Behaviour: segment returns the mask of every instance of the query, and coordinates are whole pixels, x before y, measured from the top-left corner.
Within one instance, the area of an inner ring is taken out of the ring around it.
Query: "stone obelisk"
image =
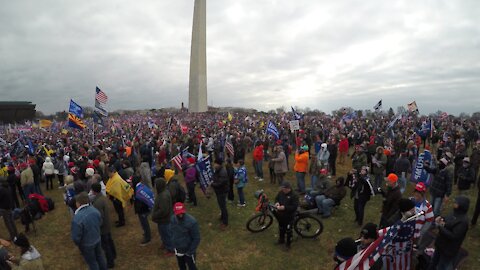
[[[194,7],[194,11],[192,33],[191,53],[190,60],[189,96],[189,112],[206,112],[208,108],[207,105],[207,98],[206,49],[206,0],[195,0]]]

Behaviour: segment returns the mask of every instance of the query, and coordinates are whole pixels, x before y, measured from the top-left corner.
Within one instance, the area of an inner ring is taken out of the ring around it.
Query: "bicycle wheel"
[[[315,238],[319,236],[323,231],[323,223],[317,218],[311,215],[301,215],[295,220],[294,225],[294,229],[301,237],[306,238]]]
[[[269,214],[258,213],[249,219],[246,224],[246,228],[251,232],[254,233],[261,232],[265,230],[272,224],[273,220],[273,216]]]

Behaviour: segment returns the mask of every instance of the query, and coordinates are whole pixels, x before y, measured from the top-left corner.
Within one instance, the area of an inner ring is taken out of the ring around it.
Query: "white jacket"
[[[45,175],[50,175],[54,174],[54,165],[51,161],[51,159],[50,157],[46,157],[45,162],[44,161],[42,169]]]

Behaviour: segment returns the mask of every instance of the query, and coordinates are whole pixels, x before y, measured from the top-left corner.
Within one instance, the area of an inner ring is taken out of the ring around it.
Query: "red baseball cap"
[[[187,212],[186,211],[184,204],[180,202],[178,202],[174,204],[174,208],[173,210],[175,215],[183,214]]]
[[[424,192],[426,192],[426,187],[424,183],[422,182],[418,182],[415,187],[415,191]]]

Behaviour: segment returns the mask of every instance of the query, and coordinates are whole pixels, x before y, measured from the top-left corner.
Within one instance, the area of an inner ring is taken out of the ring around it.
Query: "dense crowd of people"
[[[400,256],[408,256],[414,264],[421,265],[412,253],[414,249],[420,252],[433,247],[435,251],[429,257],[425,267],[432,269],[451,269],[457,261],[469,224],[475,225],[480,211],[480,201],[478,197],[472,219],[467,221],[469,191],[479,185],[478,176],[480,157],[479,122],[473,119],[462,119],[450,116],[421,117],[412,113],[400,119],[391,127],[391,119],[382,114],[345,120],[340,116],[314,114],[302,116],[299,130],[289,130],[289,114],[237,113],[230,120],[220,113],[197,114],[152,112],[146,115],[128,114],[111,117],[103,126],[96,126],[94,136],[91,130],[62,130],[65,123],[60,121],[48,128],[31,128],[31,124],[1,126],[0,211],[9,234],[8,239],[21,248],[21,260],[17,260],[2,246],[0,262],[5,268],[42,269],[41,255],[17,229],[14,219],[26,212],[32,217],[34,205],[41,208],[44,201],[42,182],[46,190],[59,188],[64,190],[64,203],[68,206],[72,220],[71,237],[90,269],[106,269],[115,267],[116,247],[111,235],[112,225],[108,204],[112,203],[117,216],[116,227],[125,226],[124,206],[132,202],[143,233],[140,245],[148,245],[152,238],[149,218],[156,224],[166,256],[176,256],[180,269],[196,269],[196,250],[200,242],[200,232],[196,219],[186,212],[185,204],[200,208],[197,198],[200,176],[196,164],[203,157],[213,163],[210,188],[216,197],[220,214],[220,230],[229,229],[228,200],[233,202],[236,192],[239,208],[246,205],[244,191],[251,173],[257,181],[267,180],[281,188],[275,199],[279,229],[279,243],[290,249],[292,236],[291,222],[298,206],[315,208],[323,218],[328,218],[350,190],[356,222],[362,229],[359,242],[347,237],[336,245],[335,257],[340,266],[359,252],[366,249],[380,237],[382,231],[413,217],[415,229],[408,242],[392,259],[378,258],[372,267],[392,269],[410,269],[410,263],[399,264]],[[372,196],[383,196],[383,202],[378,223],[364,223],[365,208]],[[428,177],[414,185],[412,194],[408,188],[413,174],[425,173]],[[336,164],[346,164],[352,168],[347,175],[337,176]],[[448,215],[442,209],[448,200],[454,200],[453,214]],[[254,171],[246,173],[246,155],[251,152]],[[417,171],[419,157],[426,148],[433,158],[424,160]],[[433,229],[438,230],[434,246],[425,244]],[[276,124],[278,134],[265,131],[268,122]],[[294,173],[295,181],[286,181],[287,172]],[[178,164],[172,160],[180,156]],[[454,192],[460,195],[452,198]]]

